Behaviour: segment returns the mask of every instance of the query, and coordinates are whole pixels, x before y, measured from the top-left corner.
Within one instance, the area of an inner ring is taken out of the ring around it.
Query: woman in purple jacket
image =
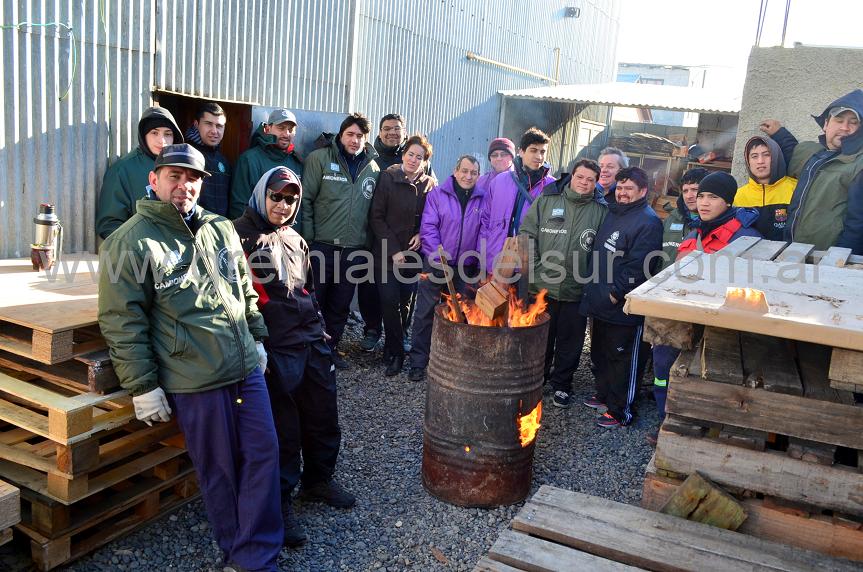
[[[465,155],[459,158],[452,176],[428,193],[420,227],[421,252],[424,258],[423,271],[425,278],[419,282],[416,307],[412,329],[409,380],[419,381],[424,378],[429,356],[434,309],[439,303],[445,275],[438,256],[438,246],[443,246],[449,264],[454,270],[453,282],[456,288],[463,293],[466,285],[477,282],[479,273],[478,244],[480,219],[485,193],[475,185],[479,177],[479,163],[473,156]]]

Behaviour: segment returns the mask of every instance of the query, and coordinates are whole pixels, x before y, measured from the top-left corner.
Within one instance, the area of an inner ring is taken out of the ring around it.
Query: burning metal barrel
[[[432,338],[425,412],[422,478],[425,488],[437,498],[456,505],[475,507],[489,507],[516,503],[527,497],[531,485],[535,440],[541,416],[544,360],[549,321],[543,304],[527,323],[533,324],[514,327],[481,326],[451,321],[449,307],[443,304],[436,309]]]

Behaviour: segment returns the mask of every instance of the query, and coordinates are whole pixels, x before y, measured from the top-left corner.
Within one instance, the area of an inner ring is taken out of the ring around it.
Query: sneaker
[[[339,483],[334,480],[328,481],[321,481],[309,487],[304,486],[300,493],[299,498],[306,501],[315,502],[323,502],[330,506],[337,508],[350,508],[354,506],[356,502],[356,497],[343,488]]]
[[[394,356],[388,365],[385,371],[385,377],[392,377],[400,374],[402,370],[404,363],[404,358],[403,354],[398,356]]]
[[[284,517],[284,546],[291,548],[296,548],[303,545],[307,540],[308,538],[303,528],[296,519],[292,512]]]
[[[621,426],[620,422],[613,417],[613,416],[606,412],[607,413],[602,414],[597,421],[597,425],[601,427],[608,428],[620,427]]]
[[[360,342],[360,347],[363,351],[368,352],[373,352],[377,346],[380,340],[380,334],[375,330],[368,330],[365,334],[364,338]]]
[[[599,400],[596,395],[584,400],[583,404],[588,407],[595,409],[599,409],[606,408],[606,404]]]
[[[344,358],[343,354],[336,350],[331,353],[333,363],[337,369],[345,370],[350,368],[349,364]]]
[[[411,367],[409,371],[408,378],[411,381],[422,381],[425,377],[425,368],[421,367]]]
[[[567,392],[563,391],[555,391],[552,402],[554,406],[561,408],[569,408],[571,405],[571,397]]]

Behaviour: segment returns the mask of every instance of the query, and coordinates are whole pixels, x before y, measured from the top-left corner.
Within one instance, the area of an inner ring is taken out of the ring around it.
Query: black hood
[[[748,155],[753,146],[757,144],[767,146],[771,155],[771,167],[769,184],[774,184],[787,175],[785,159],[780,146],[769,136],[764,135],[762,136],[755,136],[749,139],[745,145],[744,151],[745,163],[749,177],[754,180],[750,169]]]
[[[169,123],[174,136],[173,144],[185,143],[184,138],[172,114],[165,108],[154,106],[146,109],[142,114],[138,124],[138,144],[140,149],[150,158],[155,160],[156,156],[151,153],[146,143],[144,127],[151,120],[155,118],[161,118],[165,120]]]
[[[847,107],[855,110],[859,118],[863,119],[863,91],[857,89],[845,95],[830,103],[820,115],[816,116],[812,116],[823,130],[830,109],[834,107]],[[863,129],[859,129],[854,134],[842,140],[841,149],[841,155],[852,155],[860,152],[863,147]],[[826,148],[826,140],[823,134],[818,138],[821,144]]]
[[[400,158],[404,150],[404,144],[406,143],[406,139],[402,141],[399,145],[393,147],[385,145],[378,135],[375,140],[373,145],[375,149],[381,157],[392,158]]]

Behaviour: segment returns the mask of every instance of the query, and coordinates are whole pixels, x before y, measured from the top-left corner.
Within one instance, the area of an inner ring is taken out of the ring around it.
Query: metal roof
[[[741,108],[741,94],[731,94],[720,90],[661,85],[613,82],[608,83],[548,86],[528,89],[498,91],[501,95],[512,98],[632,107],[703,113],[724,114],[738,114]]]

